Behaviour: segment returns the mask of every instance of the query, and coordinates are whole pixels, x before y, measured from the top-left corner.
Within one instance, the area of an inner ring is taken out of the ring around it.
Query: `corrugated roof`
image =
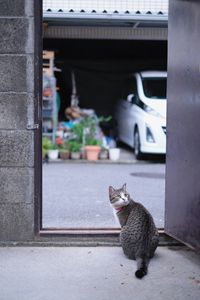
[[[52,15],[52,13],[56,16],[63,16],[64,13],[67,17],[79,16],[83,17],[85,15],[86,17],[91,16],[97,17],[97,16],[103,16],[107,18],[111,16],[123,15],[128,17],[133,16],[144,15],[148,18],[154,16],[154,17],[167,16],[168,14],[168,0],[43,0],[43,12],[44,16]]]

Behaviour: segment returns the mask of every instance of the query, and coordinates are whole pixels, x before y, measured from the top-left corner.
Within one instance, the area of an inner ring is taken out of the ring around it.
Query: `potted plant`
[[[84,157],[89,160],[97,160],[101,148],[100,145],[100,141],[97,137],[98,121],[98,119],[94,116],[86,116],[82,121],[80,125],[82,126],[82,131],[79,131],[82,133],[79,135],[82,139],[82,142],[84,146]]]
[[[64,160],[65,160],[69,159],[70,153],[69,145],[69,141],[65,141],[61,144],[63,145],[60,145],[59,150],[60,158]]]
[[[80,159],[81,157],[81,149],[82,145],[79,141],[75,140],[70,140],[69,143],[69,147],[70,155],[71,159]]]
[[[42,152],[43,160],[44,158],[47,162],[48,160],[49,159],[54,160],[58,158],[58,154],[59,154],[58,150],[58,146],[51,141],[48,137],[43,137],[42,140]]]
[[[99,158],[102,160],[108,159],[108,149],[104,147],[101,147],[100,153],[99,154]]]
[[[49,159],[54,160],[58,159],[59,152],[58,147],[56,144],[52,143],[51,144],[50,149],[48,151],[48,155]]]
[[[85,148],[86,156],[87,160],[94,161],[98,160],[100,151],[101,151],[101,141],[92,137],[87,137],[89,138],[86,138],[85,144]]]
[[[74,124],[72,131],[74,139],[78,140],[84,147],[82,156],[87,159],[90,160],[96,160],[99,158],[99,154],[101,150],[102,138],[102,133],[100,128],[99,125],[100,122],[108,122],[110,119],[110,117],[106,118],[102,117],[99,118],[95,115],[85,116],[79,123]]]
[[[50,139],[46,137],[43,137],[42,140],[42,155],[43,159],[47,159],[48,161],[48,152],[52,145],[52,143]]]

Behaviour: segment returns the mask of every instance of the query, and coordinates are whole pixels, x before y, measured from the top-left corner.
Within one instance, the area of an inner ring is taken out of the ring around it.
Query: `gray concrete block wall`
[[[34,51],[34,0],[0,0],[0,26],[1,30],[0,35],[0,131],[0,232],[0,241],[19,241],[32,240],[34,237],[34,148],[34,130],[27,130],[27,124],[33,124],[34,120]]]

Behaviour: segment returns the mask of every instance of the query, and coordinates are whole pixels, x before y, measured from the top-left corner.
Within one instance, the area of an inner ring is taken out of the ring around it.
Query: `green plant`
[[[70,152],[79,152],[81,149],[82,145],[79,141],[75,140],[71,140],[67,143],[69,143],[69,148]]]
[[[85,145],[97,145],[101,146],[102,142],[101,144],[101,141],[92,137],[87,137],[85,141]]]
[[[73,124],[75,125],[72,128],[72,132],[74,135],[75,139],[81,143],[82,143],[83,139],[83,137],[85,125],[83,121],[84,120],[80,121],[80,123]]]
[[[42,148],[45,150],[49,150],[51,148],[52,144],[51,140],[49,138],[45,137],[43,137],[42,140]]]
[[[59,146],[59,150],[62,151],[69,151],[69,141],[64,141],[62,145]]]
[[[52,143],[51,148],[48,150],[57,150],[58,149],[58,145]]]
[[[104,117],[105,116],[100,116],[98,119],[99,123],[101,123],[106,122],[104,123],[109,122],[112,120],[112,116]]]
[[[49,150],[53,150],[58,149],[58,145],[53,143],[49,138],[45,137],[43,137],[42,140],[42,147],[43,153],[47,154]]]
[[[73,128],[72,126],[72,131],[74,138],[75,139],[81,143],[83,142],[84,138],[86,133],[92,136],[94,135],[96,130],[97,124],[98,122],[96,117],[92,116],[86,116],[86,117],[82,119],[79,123],[74,124]]]
[[[108,122],[112,119],[111,118],[110,116],[106,118],[104,117],[99,117],[99,118],[93,115],[91,116],[87,116],[84,118],[78,123],[74,124],[74,126],[72,128],[72,132],[75,140],[82,144],[87,145],[101,145],[100,131],[99,126],[99,122]]]
[[[51,149],[52,145],[52,143],[50,139],[46,137],[43,137],[42,140],[42,152],[43,156],[47,155],[49,150]]]
[[[84,122],[84,129],[85,127],[84,134],[84,141],[83,141],[85,145],[100,145],[101,143],[100,139],[98,138],[100,135],[100,131],[98,123],[98,118],[94,116],[89,116],[85,118],[83,124]]]

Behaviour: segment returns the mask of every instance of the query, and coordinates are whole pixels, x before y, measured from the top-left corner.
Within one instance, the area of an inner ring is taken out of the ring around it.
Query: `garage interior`
[[[55,72],[56,79],[61,99],[61,104],[59,114],[59,121],[65,120],[64,110],[70,105],[72,90],[72,71],[75,76],[76,90],[79,101],[79,108],[94,109],[98,116],[113,116],[116,101],[127,94],[129,86],[128,84],[131,74],[137,71],[144,70],[167,70],[167,41],[135,40],[124,40],[80,39],[66,39],[44,38],[43,45],[43,49],[55,52],[55,66],[62,72]]]

